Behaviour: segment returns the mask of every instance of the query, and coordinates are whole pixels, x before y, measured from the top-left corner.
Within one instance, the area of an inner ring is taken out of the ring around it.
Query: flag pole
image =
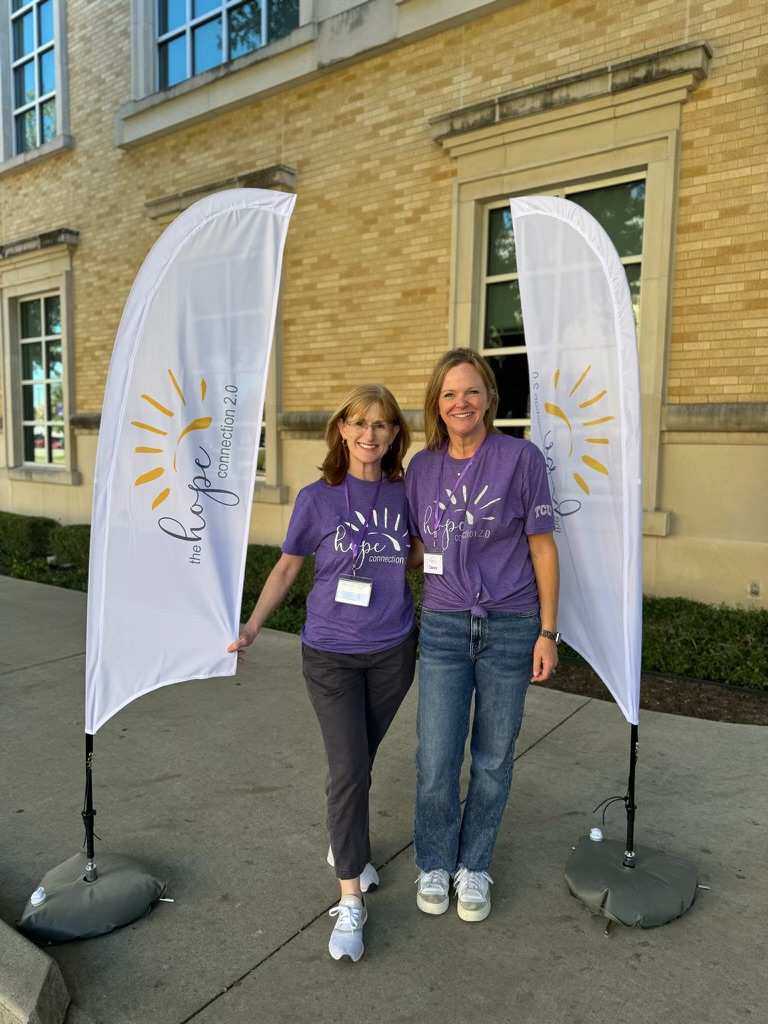
[[[94,858],[94,820],[96,812],[93,805],[92,771],[94,734],[86,733],[85,738],[85,755],[86,777],[84,803],[82,814],[85,829],[86,845],[86,858],[85,881],[90,882],[97,881],[98,875]]]
[[[627,830],[626,845],[624,853],[623,866],[630,868],[635,868],[634,835],[635,813],[636,809],[635,798],[635,768],[638,757],[638,724],[631,724],[630,755],[629,776],[626,800],[627,824]]]

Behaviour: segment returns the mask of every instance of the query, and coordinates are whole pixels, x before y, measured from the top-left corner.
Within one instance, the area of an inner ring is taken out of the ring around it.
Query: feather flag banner
[[[511,199],[511,207],[531,391],[531,438],[545,455],[553,504],[561,575],[559,627],[565,641],[593,665],[630,723],[638,723],[642,619],[642,516],[640,394],[635,320],[625,270],[608,235],[592,216],[568,200],[544,195]]]
[[[181,680],[233,675],[237,658],[225,650],[238,633],[242,584],[271,344],[276,314],[283,249],[295,196],[266,190],[236,189],[213,194],[190,207],[167,228],[148,255],[131,290],[117,334],[106,387],[97,452],[91,530],[86,663],[86,732],[93,734],[117,711],[140,695]]]

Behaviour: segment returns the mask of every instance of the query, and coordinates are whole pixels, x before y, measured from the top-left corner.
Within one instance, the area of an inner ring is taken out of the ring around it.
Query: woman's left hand
[[[555,671],[558,661],[557,645],[554,640],[540,636],[535,644],[533,656],[533,674],[530,681],[534,683],[547,680]]]

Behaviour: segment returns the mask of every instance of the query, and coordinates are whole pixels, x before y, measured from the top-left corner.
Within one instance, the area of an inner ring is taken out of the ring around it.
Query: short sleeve
[[[307,557],[315,553],[322,539],[322,534],[320,528],[320,516],[310,488],[306,486],[298,493],[284,542],[281,549],[283,553]]]
[[[525,472],[522,490],[525,513],[525,531],[526,535],[554,532],[554,514],[544,458],[541,451],[531,442],[528,457],[525,461]]]

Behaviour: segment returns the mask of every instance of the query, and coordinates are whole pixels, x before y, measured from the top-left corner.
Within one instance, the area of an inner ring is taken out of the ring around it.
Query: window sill
[[[27,166],[52,156],[64,150],[74,149],[75,145],[74,137],[67,135],[60,135],[36,149],[25,152],[0,163],[0,176],[9,175],[23,171]]]
[[[284,485],[271,485],[257,481],[254,491],[253,500],[254,503],[259,503],[283,505],[288,503],[288,487]]]
[[[70,486],[80,486],[82,482],[82,476],[80,472],[63,468],[24,466],[22,467],[10,467],[1,472],[7,479],[26,482]]]

